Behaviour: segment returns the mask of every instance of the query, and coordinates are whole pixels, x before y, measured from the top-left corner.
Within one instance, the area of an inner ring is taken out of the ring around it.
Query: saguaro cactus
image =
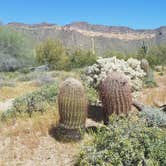
[[[127,114],[131,109],[132,101],[131,92],[131,88],[125,76],[118,72],[111,72],[113,73],[109,73],[107,77],[102,81],[99,87],[99,95],[102,102],[103,107],[104,119],[104,123],[107,124],[108,124],[109,120],[109,115],[113,113],[117,114],[118,115],[122,113]]]
[[[64,131],[63,133],[66,137],[74,139],[75,138],[80,138],[81,136],[80,129],[86,128],[85,127],[85,123],[87,112],[87,99],[84,90],[84,88],[81,83],[77,80],[73,78],[69,78],[63,82],[60,88],[60,91],[58,97],[58,102],[60,119],[60,123],[59,125],[60,129]]]

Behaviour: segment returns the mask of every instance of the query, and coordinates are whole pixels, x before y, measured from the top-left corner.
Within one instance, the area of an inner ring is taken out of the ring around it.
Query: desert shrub
[[[143,111],[140,112],[140,117],[146,121],[149,127],[150,126],[155,126],[162,127],[166,127],[166,113],[157,108],[147,107],[145,107]]]
[[[23,74],[21,72],[17,78],[18,81],[33,81],[46,74],[47,73],[41,72],[31,72],[29,73],[25,74],[27,73]]]
[[[120,52],[114,51],[107,51],[103,54],[103,58],[115,57],[119,59],[122,59],[127,60],[128,58],[129,57],[125,54]]]
[[[14,87],[16,84],[14,80],[13,81],[11,80],[7,80],[1,77],[0,78],[0,88],[6,86],[10,87]]]
[[[33,47],[33,45],[30,38],[29,37],[10,28],[4,27],[0,27],[0,71],[13,71],[25,66],[31,66],[33,63],[35,59]]]
[[[76,78],[80,80],[80,71],[67,71],[69,72],[65,71],[53,71],[51,74],[51,76],[55,78],[57,80],[62,81],[68,78],[68,77],[72,77]]]
[[[166,144],[166,133],[165,129],[161,130],[160,128],[154,127],[149,127],[139,119],[118,117],[112,116],[110,120],[110,125],[107,127],[100,127],[96,133],[94,133],[94,140],[84,145],[79,155],[78,161],[77,161],[76,165],[83,166],[89,166],[93,165],[104,166],[135,166],[145,165],[166,166],[166,150],[165,152]]]
[[[17,73],[15,72],[0,72],[0,88],[6,86],[10,87],[14,87],[16,85],[16,81]]]
[[[79,68],[91,65],[95,63],[97,59],[97,56],[90,51],[86,51],[79,49],[75,50],[70,56],[70,67],[71,69],[75,68]]]
[[[152,67],[154,67],[156,65],[165,65],[166,63],[166,46],[164,45],[160,45],[156,46],[153,46],[149,51],[147,57],[146,57]]]
[[[10,55],[2,53],[0,53],[0,58],[1,60],[0,65],[0,69],[1,73],[3,71],[14,71],[22,67],[22,63],[20,63],[18,59],[14,57],[13,57]]]
[[[53,104],[56,102],[56,98],[58,91],[57,84],[56,84],[49,86],[45,86],[41,88],[41,89],[27,94],[17,98],[14,100],[13,105],[11,109],[6,111],[1,115],[1,119],[4,120],[8,118],[9,117],[16,117],[26,113],[27,114],[30,116],[31,116],[33,112],[42,112],[46,111],[47,107],[47,105]]]
[[[67,55],[67,52],[64,46],[59,41],[55,40],[49,39],[39,45],[36,49],[36,53],[37,61],[41,64],[48,64],[51,69],[53,69],[62,70],[67,69],[69,63],[69,59]]]
[[[17,71],[15,72],[0,72],[0,78],[2,78],[6,80],[13,80],[17,79],[17,77],[21,74]]]
[[[98,94],[96,90],[96,89],[93,88],[88,86],[89,85],[85,85],[85,87],[88,99],[89,103],[96,103],[99,99]]]
[[[146,87],[153,87],[157,86],[157,84],[154,77],[154,73],[152,69],[151,68],[144,79],[145,88]]]
[[[122,59],[127,60],[131,58],[135,58],[138,59],[138,57],[136,53],[130,53],[132,54],[128,53],[123,53],[125,52],[121,53],[123,52],[113,51],[106,51],[103,55],[102,57],[105,58],[116,57],[118,59]]]
[[[34,81],[34,82],[37,86],[50,85],[54,83],[55,82],[55,78],[54,78],[50,75],[52,74],[46,73],[45,74],[40,76],[41,77],[37,77]]]
[[[52,73],[46,72],[40,72],[36,71],[34,72],[30,72],[26,74],[27,73],[23,74],[20,74],[17,78],[18,81],[31,81],[36,85],[38,86],[49,85],[53,84],[55,82],[55,78],[50,74]]]

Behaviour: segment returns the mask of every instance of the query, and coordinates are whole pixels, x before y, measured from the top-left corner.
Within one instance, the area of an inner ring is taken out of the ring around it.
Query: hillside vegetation
[[[128,54],[119,52],[112,50],[108,50],[104,52],[106,53],[101,54],[97,54],[91,50],[83,50],[80,48],[73,50],[66,47],[59,41],[55,39],[49,39],[37,45],[33,43],[33,39],[23,33],[21,33],[11,28],[1,26],[0,29],[0,71],[13,71],[29,67],[41,65],[49,65],[51,69],[64,70],[70,70],[74,68],[79,68],[87,66],[93,64],[99,56],[106,57],[111,57],[115,56],[118,58],[127,59],[133,57],[139,59],[146,58],[152,66],[157,65],[164,65],[166,62],[166,46],[162,45],[152,47],[152,48],[148,47],[147,43],[143,42],[139,48],[136,53]]]

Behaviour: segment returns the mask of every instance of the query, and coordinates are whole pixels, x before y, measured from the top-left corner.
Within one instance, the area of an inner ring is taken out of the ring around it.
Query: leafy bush
[[[16,117],[20,115],[25,113],[31,116],[33,112],[42,112],[46,111],[47,105],[49,104],[53,104],[56,102],[56,98],[58,91],[57,85],[55,83],[54,85],[42,87],[41,89],[31,93],[25,95],[17,98],[14,100],[12,108],[10,110],[6,111],[1,115],[1,119],[4,120],[7,118],[12,117]]]
[[[80,49],[78,49],[74,51],[70,56],[70,67],[71,69],[75,68],[79,68],[91,65],[95,63],[97,59],[97,56],[90,51],[84,51]]]
[[[93,88],[86,85],[85,88],[86,86],[86,90],[89,103],[96,103],[97,102],[99,97],[98,98],[98,94],[96,90],[96,89]]]
[[[25,66],[31,66],[33,63],[35,59],[33,47],[33,45],[30,39],[26,36],[10,28],[4,27],[0,27],[0,71],[13,71]]]
[[[49,65],[51,69],[55,69],[60,70],[67,69],[69,63],[69,59],[67,55],[66,49],[65,48],[60,42],[55,40],[50,39],[40,44],[36,49],[36,53],[37,59],[40,64],[47,64]]]
[[[158,166],[166,166],[166,150],[165,152],[166,144],[166,129],[161,130],[160,128],[154,127],[149,127],[140,120],[132,118],[122,118],[124,117],[119,118],[114,116],[112,116],[110,120],[111,124],[107,127],[102,127],[98,129],[97,133],[95,133],[93,141],[88,144],[84,146],[79,155],[78,161],[77,161],[76,165],[83,166],[90,166],[94,165],[103,166],[115,166],[113,165],[120,166],[141,166],[145,165],[149,166],[153,165]]]
[[[148,51],[147,59],[152,67],[156,65],[165,65],[166,63],[166,46],[164,45],[158,45],[160,46],[155,46],[151,48],[149,52]]]

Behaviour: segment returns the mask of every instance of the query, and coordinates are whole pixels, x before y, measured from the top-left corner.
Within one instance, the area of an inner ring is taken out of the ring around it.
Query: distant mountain
[[[157,44],[166,44],[166,26],[161,27],[156,29],[143,30],[136,30],[128,27],[118,26],[93,25],[86,22],[75,22],[64,26],[60,26],[55,24],[50,24],[46,23],[36,24],[30,25],[21,23],[13,22],[6,25],[5,26],[14,28],[18,31],[20,31],[30,35],[36,42],[40,42],[45,40],[49,38],[54,38],[58,39],[66,46],[73,49],[78,48],[86,49],[94,51],[98,53],[102,53],[111,50],[123,52],[135,52],[142,45],[143,41],[150,47]]]

